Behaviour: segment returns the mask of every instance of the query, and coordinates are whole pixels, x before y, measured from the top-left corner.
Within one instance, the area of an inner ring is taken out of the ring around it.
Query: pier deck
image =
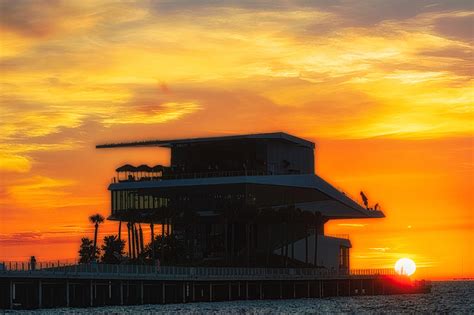
[[[110,305],[156,304],[262,299],[320,298],[338,296],[371,295],[430,292],[430,285],[426,282],[411,282],[408,278],[396,276],[392,270],[383,269],[355,270],[344,273],[338,273],[310,268],[232,268],[182,267],[164,266],[160,268],[144,265],[112,265],[98,264],[76,265],[41,265],[33,271],[28,264],[6,263],[0,271],[0,309],[24,309],[66,307],[88,307]]]

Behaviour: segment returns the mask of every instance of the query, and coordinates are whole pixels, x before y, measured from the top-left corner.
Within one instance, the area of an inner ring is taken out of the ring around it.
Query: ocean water
[[[344,297],[316,299],[268,300],[220,302],[158,305],[123,306],[88,308],[81,309],[69,308],[29,311],[14,311],[10,313],[21,314],[31,313],[38,314],[174,314],[334,314],[358,314],[362,313],[383,314],[417,313],[430,314],[474,314],[474,281],[460,281],[456,282],[433,282],[432,292],[428,294]]]

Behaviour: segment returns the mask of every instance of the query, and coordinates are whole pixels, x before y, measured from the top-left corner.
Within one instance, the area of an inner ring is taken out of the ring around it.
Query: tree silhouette
[[[104,218],[102,215],[98,214],[94,214],[89,217],[89,221],[95,225],[94,242],[93,244],[94,252],[97,250],[97,237],[99,224],[103,223],[104,222]],[[96,261],[96,257],[95,258],[94,256],[93,261]]]
[[[125,241],[120,239],[115,235],[104,236],[104,243],[101,248],[102,250],[101,262],[109,264],[119,264],[123,260],[124,254]]]
[[[86,237],[81,238],[81,243],[79,251],[78,250],[79,256],[79,263],[86,264],[96,260],[99,256],[99,250],[95,249],[93,243],[93,241]]]

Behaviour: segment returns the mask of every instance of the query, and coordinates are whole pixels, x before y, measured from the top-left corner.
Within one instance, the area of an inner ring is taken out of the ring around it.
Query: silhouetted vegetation
[[[124,254],[125,241],[120,239],[115,235],[104,236],[104,242],[101,248],[102,250],[101,262],[109,264],[117,264],[121,263],[124,259],[125,252]]]
[[[97,237],[99,224],[100,224],[104,222],[104,218],[102,215],[98,214],[94,214],[89,217],[90,222],[94,224],[95,225],[95,229],[93,247],[93,251],[94,253],[97,249]],[[93,257],[92,260],[95,261],[97,257]]]
[[[93,261],[96,261],[99,256],[99,250],[93,246],[93,241],[91,240],[87,237],[83,237],[81,240],[81,243],[79,251],[79,263],[89,263]]]

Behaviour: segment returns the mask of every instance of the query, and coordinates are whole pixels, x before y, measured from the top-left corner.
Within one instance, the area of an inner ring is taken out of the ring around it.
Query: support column
[[[137,258],[136,257],[136,246],[135,235],[135,231],[134,224],[132,223],[130,223],[131,240],[132,258],[133,259]]]
[[[267,224],[267,243],[268,248],[266,251],[266,263],[268,267],[269,265],[269,261],[272,254],[272,245],[271,247],[272,242],[271,229],[271,224]]]
[[[192,282],[192,302],[195,302],[195,284],[196,283]]]
[[[123,287],[123,282],[124,281],[120,280],[120,305],[123,305],[124,303]]]
[[[280,299],[284,298],[283,297],[282,295],[283,291],[282,286],[282,281],[279,281],[279,287]]]
[[[15,284],[12,279],[11,281],[10,279],[10,296],[9,294],[10,309],[13,309],[13,303],[16,298],[16,291]]]
[[[161,225],[161,242],[160,246],[161,248],[160,260],[160,264],[163,264],[165,260],[164,257],[164,235],[165,231],[164,226],[164,221],[162,218]]]
[[[93,304],[93,296],[94,298],[93,293],[94,295],[93,288],[93,282],[94,281],[90,280],[90,305],[92,308]]]
[[[249,293],[248,295],[249,292],[248,287],[248,281],[246,281],[246,299],[247,301],[249,297]]]
[[[128,241],[128,249],[129,257],[131,260],[132,256],[131,239],[130,236],[130,224],[128,221],[127,225],[127,229]]]
[[[293,223],[290,224],[291,230],[291,255],[292,263],[294,263],[294,253],[295,237],[295,224]]]
[[[308,229],[306,223],[305,226],[305,264],[307,265],[309,260],[308,259],[308,235],[307,231]]]
[[[69,307],[70,305],[70,295],[69,286],[69,282],[70,281],[66,280],[66,306]]]
[[[140,299],[142,306],[144,303],[144,285],[143,281],[140,281]]]
[[[155,265],[155,259],[156,261],[155,254],[155,250],[154,233],[154,226],[153,222],[151,223],[150,224],[151,241],[152,253],[152,263],[154,267]]]
[[[250,228],[248,223],[245,223],[246,242],[246,262],[247,268],[250,264]]]
[[[318,232],[320,221],[321,221],[321,217],[320,213],[315,213],[314,228],[315,241],[314,244],[314,266],[317,267],[318,246],[318,240],[319,230]]]
[[[139,232],[135,224],[133,224],[134,229],[135,245],[136,253],[136,257],[138,260],[140,253],[140,245]]]
[[[228,220],[226,217],[224,224],[224,238],[225,256],[225,263],[228,264],[229,260],[228,240]]]
[[[230,301],[232,298],[232,294],[231,290],[232,292],[231,282],[229,282],[228,285],[228,300]]]
[[[260,282],[259,289],[259,299],[261,300],[263,297],[263,293],[262,282]]]
[[[139,229],[139,243],[140,253],[143,253],[144,251],[144,244],[143,235],[143,231],[141,227],[141,225],[142,224],[138,223]]]
[[[231,264],[232,266],[234,262],[235,248],[235,223],[232,223],[231,226],[231,253],[230,258]]]
[[[186,288],[188,285],[187,283],[183,282],[182,284],[183,301],[181,302],[186,303]]]
[[[310,298],[310,283],[308,280],[307,285],[307,298]]]
[[[42,308],[42,282],[40,279],[38,282],[38,307],[41,308]],[[15,297],[15,286],[13,286],[13,297]]]
[[[162,303],[165,304],[166,300],[166,295],[165,290],[166,286],[164,281],[162,284]]]
[[[293,298],[296,298],[296,284],[297,283],[293,282]]]
[[[212,283],[210,283],[209,286],[209,301],[212,302],[213,298],[213,296]]]

